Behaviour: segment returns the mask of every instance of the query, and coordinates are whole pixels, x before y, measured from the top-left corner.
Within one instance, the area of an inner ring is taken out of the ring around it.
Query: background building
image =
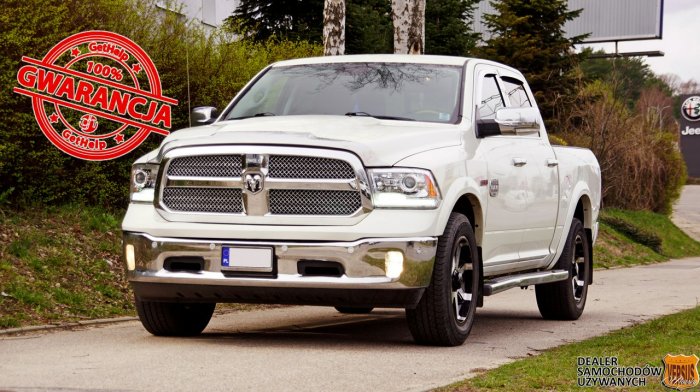
[[[232,14],[239,4],[239,0],[175,0],[171,2],[161,1],[157,2],[157,6],[165,10],[178,13],[190,20],[195,20],[200,22],[205,28],[214,29],[222,25],[223,21]]]

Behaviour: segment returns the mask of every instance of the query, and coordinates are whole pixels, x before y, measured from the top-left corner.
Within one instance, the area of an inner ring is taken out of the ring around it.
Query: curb
[[[55,325],[51,324],[47,325],[31,326],[0,330],[0,336],[44,331],[69,329],[75,327],[100,325],[113,324],[138,320],[137,317],[126,316],[128,317],[123,317],[99,319],[80,321]]]

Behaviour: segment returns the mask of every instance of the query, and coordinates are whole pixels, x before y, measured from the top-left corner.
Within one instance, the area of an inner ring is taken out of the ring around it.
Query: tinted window
[[[523,83],[515,79],[509,78],[502,78],[503,85],[505,90],[505,95],[508,99],[511,107],[533,107],[524,88]]]
[[[234,106],[226,115],[226,119],[243,118],[258,115],[345,115],[351,113],[382,117],[431,122],[454,123],[458,121],[462,68],[458,66],[400,63],[332,63],[277,67],[271,68],[248,89],[236,102]]]
[[[480,119],[493,119],[497,110],[505,106],[500,90],[497,83],[495,75],[486,75],[483,80],[480,98],[480,102],[478,110]]]

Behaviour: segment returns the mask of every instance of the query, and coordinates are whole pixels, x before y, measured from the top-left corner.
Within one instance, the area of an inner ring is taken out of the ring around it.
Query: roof
[[[384,54],[365,54],[361,55],[352,55],[330,56],[303,58],[281,61],[273,64],[274,67],[285,66],[311,64],[344,63],[353,63],[381,62],[402,63],[433,64],[462,66],[470,59],[465,57],[447,56],[425,55]]]

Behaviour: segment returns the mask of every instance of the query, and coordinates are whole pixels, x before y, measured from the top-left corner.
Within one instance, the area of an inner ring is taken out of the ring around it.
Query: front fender
[[[474,222],[470,222],[475,226],[475,233],[478,246],[481,246],[483,237],[483,213],[485,209],[485,197],[482,193],[482,189],[474,178],[468,177],[455,180],[445,196],[443,205],[439,213],[438,220],[436,226],[440,228],[446,227],[448,221],[451,213],[455,210],[457,203],[464,197],[468,198],[474,212]]]
[[[483,237],[483,213],[486,209],[488,186],[481,186],[482,181],[487,181],[486,163],[469,159],[462,146],[454,146],[445,148],[435,149],[410,156],[396,163],[396,166],[414,167],[428,169],[433,173],[440,189],[443,200],[440,207],[435,227],[439,232],[434,235],[441,235],[454,208],[463,197],[468,197],[474,211],[475,219],[475,232],[477,239],[477,244],[480,245]]]

